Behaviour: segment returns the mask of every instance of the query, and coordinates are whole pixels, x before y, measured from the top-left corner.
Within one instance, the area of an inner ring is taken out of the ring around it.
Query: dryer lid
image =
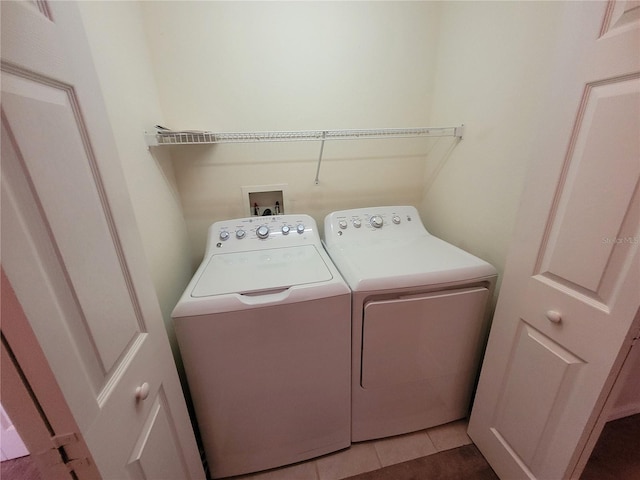
[[[332,274],[314,245],[292,246],[294,247],[257,250],[212,255],[199,277],[192,290],[191,297],[203,297],[235,293],[247,293],[288,288],[297,285],[302,285],[327,281],[333,278]]]
[[[341,246],[330,247],[328,251],[332,260],[353,291],[363,291],[410,287],[418,285],[432,285],[477,279],[496,275],[496,269],[486,262],[459,248],[427,233],[420,236],[406,239],[396,238],[388,238],[371,241],[346,243]]]

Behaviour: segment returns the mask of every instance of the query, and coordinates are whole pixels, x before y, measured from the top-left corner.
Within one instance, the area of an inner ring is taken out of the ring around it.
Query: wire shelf
[[[170,145],[229,143],[276,142],[347,140],[387,138],[434,137],[444,137],[448,136],[462,138],[464,125],[451,127],[418,128],[364,129],[340,130],[275,131],[253,132],[237,132],[217,133],[205,131],[160,131],[155,134],[145,134],[147,145],[151,147]]]
[[[464,129],[464,125],[449,127],[400,128],[380,129],[323,130],[291,131],[238,132],[218,133],[207,131],[172,131],[159,126],[157,134],[145,134],[147,145],[151,147],[170,145],[233,143],[277,142],[320,141],[321,143],[315,179],[315,184],[319,184],[319,176],[325,141],[330,140],[346,140],[369,139],[427,137],[455,137],[462,140]]]

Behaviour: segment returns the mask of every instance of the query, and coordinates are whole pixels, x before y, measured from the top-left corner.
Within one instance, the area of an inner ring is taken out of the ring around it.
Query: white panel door
[[[580,475],[579,458],[589,453],[585,447],[637,328],[640,297],[640,16],[639,2],[568,2],[555,71],[547,104],[548,121],[541,133],[507,266],[469,427],[469,434],[501,478],[561,479]]]
[[[39,2],[2,2],[2,265],[55,375],[69,407],[98,468],[104,479],[183,478],[205,478],[157,301],[149,279],[128,196],[76,4],[69,2]]]

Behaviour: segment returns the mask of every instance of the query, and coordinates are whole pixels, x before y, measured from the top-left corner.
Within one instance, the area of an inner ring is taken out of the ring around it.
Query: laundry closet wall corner
[[[550,75],[563,2],[442,2],[433,106],[430,124],[465,124],[464,138],[456,144],[453,139],[440,139],[430,153],[427,163],[424,195],[419,209],[428,231],[490,262],[502,274],[522,191],[528,160],[532,157],[534,132],[545,119],[545,112],[540,110],[539,97],[550,88]]]
[[[164,119],[158,98],[155,79],[150,61],[141,13],[140,2],[78,2],[100,83],[139,229],[151,277],[155,287],[172,348],[177,359],[177,347],[170,313],[192,274],[186,230],[173,170],[170,151],[157,149],[152,152],[146,148],[143,132]]]

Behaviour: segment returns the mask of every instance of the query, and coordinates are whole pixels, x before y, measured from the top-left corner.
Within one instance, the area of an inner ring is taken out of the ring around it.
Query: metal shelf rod
[[[337,130],[280,131],[248,132],[235,132],[219,133],[199,131],[170,131],[144,135],[149,147],[169,145],[232,143],[272,142],[314,141],[367,139],[423,137],[443,137],[448,136],[462,138],[464,131],[464,125],[450,127],[371,129]]]
[[[169,145],[206,144],[225,143],[282,142],[307,141],[320,141],[321,143],[315,179],[315,185],[319,184],[319,173],[326,140],[345,140],[424,137],[455,137],[462,139],[464,132],[464,125],[454,127],[370,129],[334,130],[288,131],[245,132],[239,133],[217,133],[205,131],[174,131],[168,130],[145,135],[147,145],[151,147]]]

